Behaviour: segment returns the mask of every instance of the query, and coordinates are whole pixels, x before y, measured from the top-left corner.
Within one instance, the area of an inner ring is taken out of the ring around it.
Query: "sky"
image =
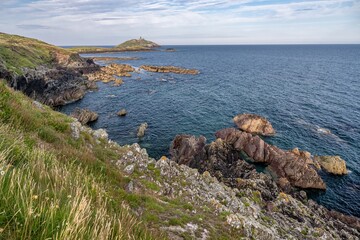
[[[90,45],[115,45],[129,39],[143,37],[163,45],[242,44],[310,44],[355,43],[360,44],[360,0],[213,0],[161,0],[157,1],[133,0],[0,0],[0,32],[15,34],[36,38],[59,46]]]

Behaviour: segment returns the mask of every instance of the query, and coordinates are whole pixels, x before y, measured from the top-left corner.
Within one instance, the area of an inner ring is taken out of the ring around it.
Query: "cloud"
[[[0,9],[0,28],[17,34],[28,33],[50,40],[54,39],[61,44],[67,43],[82,44],[96,43],[103,44],[115,44],[130,37],[144,36],[160,41],[166,39],[168,44],[189,42],[189,36],[200,36],[194,39],[198,45],[205,42],[222,44],[222,37],[225,43],[244,43],[248,41],[267,43],[293,41],[288,35],[296,30],[301,32],[303,41],[318,41],[323,38],[329,42],[341,42],[341,35],[347,41],[360,42],[359,30],[360,20],[360,1],[356,0],[206,0],[187,1],[183,0],[137,0],[75,0],[71,1],[65,0],[5,0],[8,4]],[[328,31],[337,32],[332,38],[328,39]],[[58,29],[56,34],[53,29]]]
[[[15,26],[19,27],[18,28],[30,30],[41,29],[51,29],[50,27],[42,25],[32,24],[20,24]]]

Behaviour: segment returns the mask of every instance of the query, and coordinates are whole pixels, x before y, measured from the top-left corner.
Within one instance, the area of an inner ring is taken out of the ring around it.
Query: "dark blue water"
[[[106,129],[112,139],[122,144],[139,142],[136,136],[137,127],[143,122],[147,122],[149,127],[145,137],[140,142],[141,146],[147,148],[150,155],[156,158],[167,154],[170,143],[176,134],[185,133],[206,136],[210,141],[214,139],[214,132],[220,129],[233,126],[232,117],[239,113],[248,112],[259,114],[268,118],[277,131],[277,135],[265,140],[284,149],[298,148],[320,155],[339,155],[346,160],[350,175],[337,177],[326,174],[322,175],[328,186],[326,193],[315,193],[315,199],[327,207],[360,217],[360,45],[284,45],[282,46],[165,46],[177,48],[177,52],[144,52],[95,54],[83,56],[104,56],[141,57],[141,60],[123,61],[117,63],[127,63],[137,67],[143,64],[162,65],[173,65],[201,70],[201,74],[197,76],[140,72],[129,78],[123,78],[125,83],[119,87],[113,87],[109,84],[99,83],[99,91],[87,94],[83,100],[62,108],[61,111],[69,113],[76,107],[86,107],[99,113],[100,118],[92,127]],[[122,108],[129,110],[126,117],[120,118],[116,114]],[[321,133],[321,128],[329,129],[332,134]]]

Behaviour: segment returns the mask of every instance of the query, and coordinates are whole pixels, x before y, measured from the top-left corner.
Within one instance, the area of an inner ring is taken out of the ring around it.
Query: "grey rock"
[[[141,138],[142,137],[145,135],[145,132],[148,126],[149,125],[145,122],[146,123],[142,123],[139,127],[138,130],[137,137]]]
[[[108,139],[108,132],[107,134],[106,130],[102,129],[97,129],[99,130],[95,130],[93,133],[94,138],[97,140],[102,139],[107,141]]]
[[[131,174],[134,172],[135,166],[136,165],[132,164],[130,165],[129,165],[124,168],[124,172],[130,175]]]

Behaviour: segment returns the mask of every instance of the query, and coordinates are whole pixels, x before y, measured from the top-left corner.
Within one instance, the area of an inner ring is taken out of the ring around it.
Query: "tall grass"
[[[20,137],[10,138],[8,132],[17,133],[11,127],[0,124],[0,239],[133,239],[143,239],[150,238],[139,223],[129,212],[128,208],[123,204],[115,211],[109,207],[108,202],[112,200],[106,197],[104,182],[100,181],[84,169],[71,163],[59,162],[54,155],[38,148],[28,149]],[[13,165],[12,159],[19,158],[15,153],[22,156],[23,160]],[[21,151],[14,151],[15,146],[20,147]],[[9,141],[13,142],[9,146]]]

